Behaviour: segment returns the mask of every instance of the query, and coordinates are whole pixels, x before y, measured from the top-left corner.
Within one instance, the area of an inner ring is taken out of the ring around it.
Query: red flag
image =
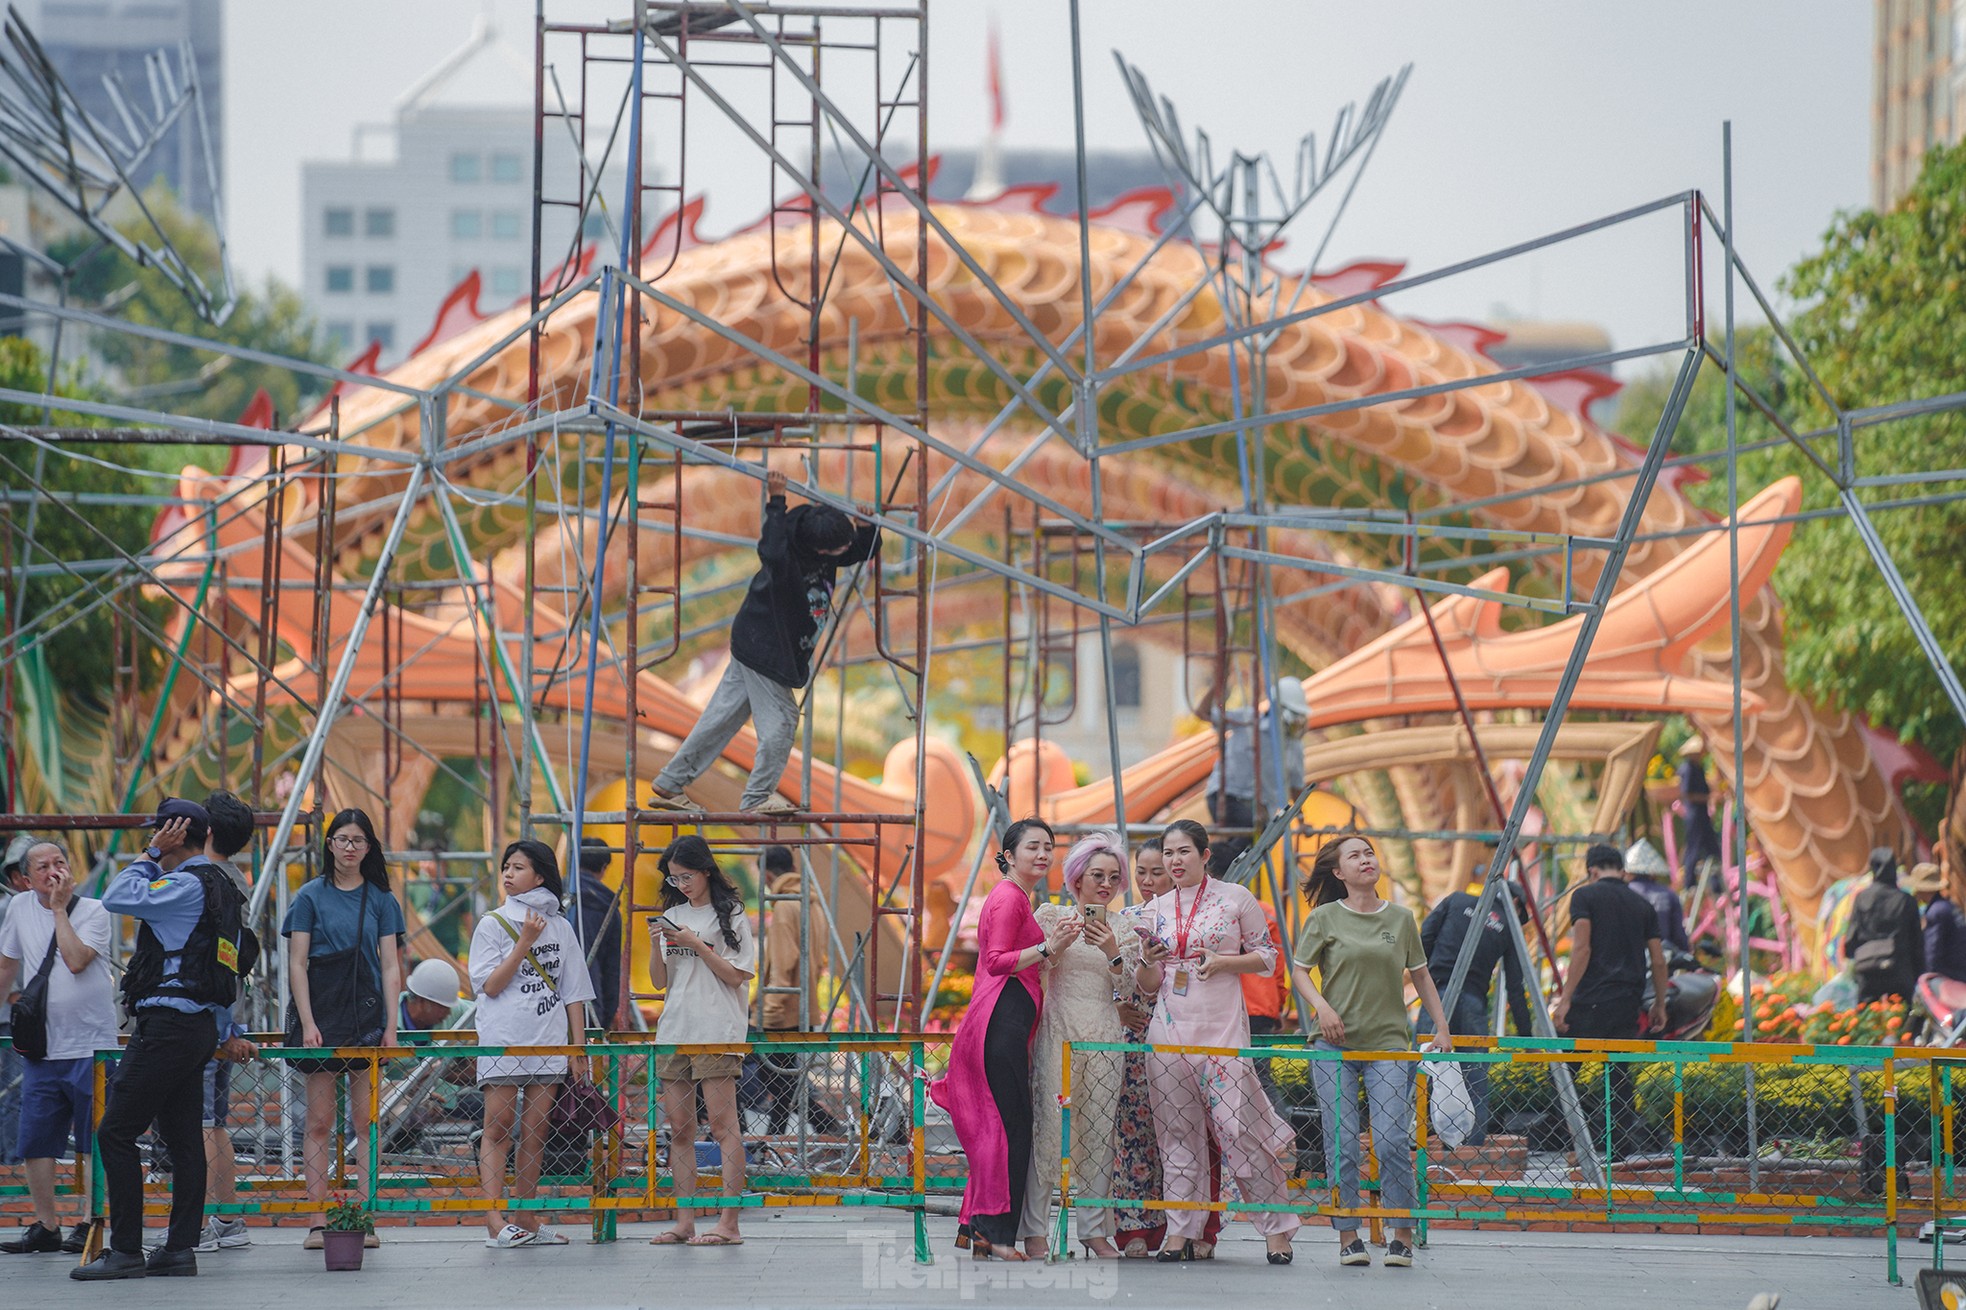
[[[987,79],[991,105],[991,125],[993,134],[1001,131],[1005,120],[998,33],[993,19],[989,34]]]

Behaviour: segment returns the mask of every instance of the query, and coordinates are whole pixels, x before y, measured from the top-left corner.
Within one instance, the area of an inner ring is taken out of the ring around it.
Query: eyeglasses
[[[706,877],[701,871],[678,867],[672,870],[666,877],[666,881],[673,886],[681,886],[685,879]]]
[[[337,836],[330,839],[330,845],[345,850],[353,850],[366,849],[369,843],[365,837],[359,836]]]

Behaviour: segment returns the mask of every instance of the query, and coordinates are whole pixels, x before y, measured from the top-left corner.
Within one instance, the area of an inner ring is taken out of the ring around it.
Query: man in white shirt
[[[13,992],[17,978],[23,992],[44,968],[47,972],[47,1048],[44,1058],[22,1057],[24,1068],[19,1140],[36,1218],[20,1238],[0,1245],[6,1253],[80,1252],[87,1226],[81,1225],[64,1241],[55,1204],[56,1165],[72,1144],[78,1156],[90,1152],[95,1052],[117,1047],[114,987],[109,965],[111,919],[100,901],[77,896],[63,846],[46,841],[32,845],[23,860],[31,893],[16,896],[0,929],[0,995]]]
[[[20,1060],[9,1045],[0,1045],[0,1166],[11,1166],[23,1163],[16,1152],[19,1120],[19,1086],[22,1076]],[[35,839],[22,832],[6,843],[4,855],[0,855],[0,924],[4,924],[7,906],[14,898],[26,892],[26,882],[22,864],[26,851]],[[11,1036],[11,1012],[10,997],[0,990],[0,1037]]]

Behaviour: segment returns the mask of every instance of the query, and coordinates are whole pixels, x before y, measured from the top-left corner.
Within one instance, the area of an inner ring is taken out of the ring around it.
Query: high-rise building
[[[529,59],[501,43],[493,29],[481,24],[465,45],[398,101],[391,123],[357,129],[355,154],[348,160],[307,162],[302,167],[302,295],[332,342],[354,353],[379,342],[381,364],[399,362],[430,327],[446,296],[475,269],[481,276],[481,308],[499,310],[530,294],[533,156],[532,77]],[[556,268],[573,250],[573,212],[549,209],[544,226],[542,264]],[[545,143],[547,176],[564,179],[575,170],[573,142],[549,131]],[[605,235],[603,221],[596,211],[585,222],[589,239]],[[619,186],[610,182],[606,202],[619,209]]]
[[[131,179],[140,190],[162,177],[191,212],[210,214],[214,177],[223,192],[222,0],[17,0],[16,6],[82,109],[114,131],[124,123],[103,78],[116,75],[126,97],[148,106],[151,88],[144,60],[155,51],[166,51],[173,77],[177,74],[179,48],[189,41],[203,99],[203,126],[211,141],[211,172],[192,123],[182,122],[171,131]]]
[[[1880,211],[1896,203],[1915,182],[1927,151],[1957,142],[1966,131],[1966,0],[1875,0],[1875,22],[1872,127],[1872,206]]]

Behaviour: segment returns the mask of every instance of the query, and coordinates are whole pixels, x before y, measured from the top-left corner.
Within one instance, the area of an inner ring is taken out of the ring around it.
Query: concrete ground
[[[299,1310],[377,1306],[440,1310],[537,1310],[544,1307],[633,1307],[1032,1306],[1094,1304],[1198,1310],[1259,1305],[1516,1310],[1544,1307],[1746,1310],[1757,1293],[1779,1292],[1782,1310],[1913,1309],[1911,1287],[1889,1287],[1882,1239],[1440,1232],[1409,1271],[1373,1267],[1339,1269],[1329,1230],[1305,1230],[1290,1268],[1268,1267],[1262,1241],[1245,1223],[1232,1224],[1214,1262],[1181,1265],[1077,1260],[1055,1264],[976,1264],[953,1248],[954,1220],[930,1218],[935,1264],[913,1264],[909,1219],[888,1211],[834,1209],[751,1214],[741,1248],[651,1249],[645,1240],[663,1225],[626,1226],[623,1240],[601,1248],[586,1244],[584,1227],[563,1225],[571,1246],[498,1251],[484,1249],[480,1231],[452,1227],[388,1230],[359,1273],[326,1275],[320,1253],[301,1251],[299,1231],[255,1229],[253,1246],[201,1257],[199,1278],[86,1285],[69,1280],[70,1256],[0,1256],[0,1307],[117,1303],[155,1310]],[[1931,1249],[1905,1242],[1900,1249],[1907,1284]]]

